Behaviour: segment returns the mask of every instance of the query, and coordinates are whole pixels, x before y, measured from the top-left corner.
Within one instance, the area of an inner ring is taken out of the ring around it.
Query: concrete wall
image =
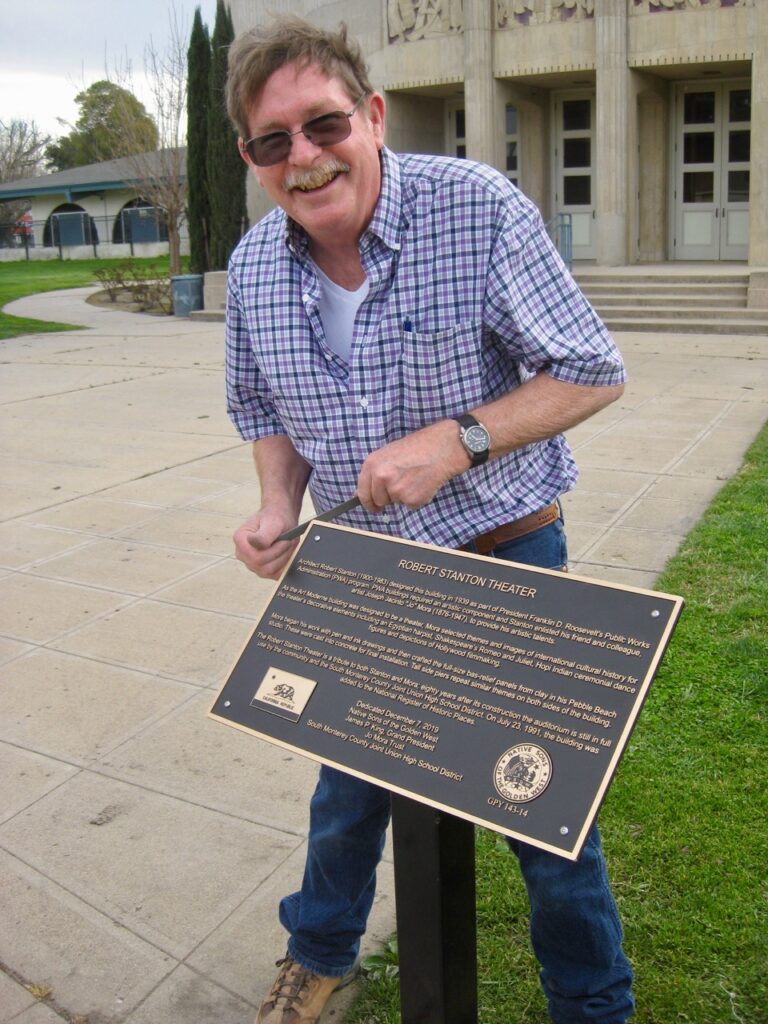
[[[497,28],[494,40],[494,70],[496,75],[503,78],[511,78],[568,73],[580,71],[594,71],[596,59],[596,23],[593,18],[570,22],[553,21],[524,25],[511,20],[502,28]],[[619,8],[620,0],[610,0],[614,7]]]
[[[399,152],[412,152],[442,154],[445,150],[445,112],[444,101],[427,95],[392,92],[386,96],[386,143],[392,149]]]
[[[41,245],[29,248],[28,255],[23,247],[0,249],[0,262],[14,262],[26,260],[34,261],[57,260],[61,258],[69,260],[91,259],[95,258],[128,260],[134,258],[155,258],[168,255],[169,249],[167,242],[134,244],[132,252],[130,244],[114,244],[109,242],[97,244],[95,254],[93,245],[65,246],[60,254],[58,247],[45,247]],[[189,239],[183,239],[181,245],[181,255],[189,255]]]
[[[686,4],[677,9],[652,13],[647,2],[641,6],[636,6],[629,0],[628,35],[628,47],[630,63],[634,67],[649,67],[693,65],[725,61],[750,60],[758,42],[757,25],[759,8],[764,6],[764,0],[748,0],[733,6],[722,7],[717,3],[701,4],[697,7]]]

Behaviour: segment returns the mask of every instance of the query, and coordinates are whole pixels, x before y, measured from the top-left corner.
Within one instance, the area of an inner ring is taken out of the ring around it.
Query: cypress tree
[[[187,212],[190,246],[190,268],[193,273],[203,273],[209,269],[208,244],[211,217],[206,168],[208,148],[208,117],[211,58],[211,45],[208,30],[204,24],[199,6],[195,11],[188,52],[187,105],[187,173],[188,191]]]
[[[212,39],[212,47],[208,117],[208,144],[207,163],[208,191],[211,210],[211,228],[209,236],[209,260],[211,269],[226,269],[229,257],[247,224],[245,189],[247,168],[238,151],[237,136],[228,119],[225,104],[225,86],[227,74],[227,51],[235,36],[230,13],[222,0],[217,0],[216,17]]]

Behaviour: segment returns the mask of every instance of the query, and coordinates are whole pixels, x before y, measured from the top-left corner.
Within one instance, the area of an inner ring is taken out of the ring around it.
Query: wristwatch
[[[459,438],[465,450],[470,457],[472,467],[483,464],[489,458],[490,442],[490,435],[486,427],[470,414],[466,413],[453,418],[460,424]]]

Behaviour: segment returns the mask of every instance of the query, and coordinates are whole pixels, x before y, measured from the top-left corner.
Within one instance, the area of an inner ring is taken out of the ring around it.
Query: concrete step
[[[574,277],[608,327],[614,331],[693,332],[707,334],[747,334],[768,337],[768,310],[747,308],[749,275],[741,273],[670,272],[636,273],[577,272]]]
[[[705,306],[687,307],[666,304],[642,310],[632,303],[624,303],[618,306],[604,307],[606,314],[614,318],[626,316],[648,316],[659,317],[670,320],[677,320],[692,319],[704,321],[711,320],[721,322],[732,320],[754,321],[758,323],[768,324],[768,310],[750,309],[737,307],[723,308]],[[600,312],[601,308],[598,304],[595,308]]]
[[[647,311],[645,315],[639,315],[639,310],[632,310],[628,316],[625,311],[615,311],[607,307],[601,317],[611,332],[631,331],[668,333],[735,334],[757,335],[768,338],[768,314],[763,321],[738,319],[739,310],[734,310],[734,318],[716,320],[711,317],[705,320],[658,316],[654,310]],[[192,312],[189,319],[213,322],[224,322],[224,311],[203,311]]]
[[[654,273],[650,274],[634,274],[587,272],[577,270],[572,274],[581,287],[587,287],[591,283],[602,285],[615,285],[620,282],[630,285],[662,285],[675,288],[686,285],[738,285],[746,287],[749,282],[749,275],[737,273],[709,274],[705,273],[697,274]]]
[[[735,306],[746,305],[749,284],[747,275],[703,275],[699,277],[688,276],[630,275],[576,274],[575,279],[585,293],[596,300],[603,296],[614,295],[639,296],[676,296],[699,297],[716,296],[720,298],[731,298]]]
[[[204,309],[202,310],[194,311],[189,314],[189,319],[207,322],[224,322],[225,318],[225,313],[223,309]]]
[[[620,290],[604,294],[599,294],[590,290],[585,293],[595,308],[626,306],[660,308],[683,308],[688,307],[699,309],[703,306],[710,308],[721,308],[731,310],[746,310],[746,294],[742,297],[729,295],[723,296],[704,293],[698,296],[672,294],[666,293],[662,295],[654,293],[642,294],[630,294]]]
[[[618,316],[610,315],[603,318],[606,325],[611,332],[694,333],[708,335],[745,335],[758,336],[764,339],[768,339],[768,317],[763,321],[737,319],[727,320],[698,320],[672,319],[659,316]]]
[[[204,309],[207,311],[224,311],[226,300],[227,276],[226,271],[216,271],[214,272],[206,272],[204,280]]]
[[[671,274],[626,275],[594,273],[578,274],[574,277],[610,330],[668,333],[735,334],[759,335],[768,338],[768,310],[746,309],[748,276],[741,274]],[[206,309],[191,313],[190,319],[211,322],[224,322],[223,304],[226,275],[206,275]]]
[[[749,287],[748,283],[736,281],[721,283],[713,282],[709,284],[701,281],[632,281],[623,278],[619,281],[594,281],[590,278],[579,281],[579,287],[586,292],[629,292],[663,294],[667,292],[682,293],[688,293],[692,295],[706,295],[711,292],[717,295],[745,295]]]

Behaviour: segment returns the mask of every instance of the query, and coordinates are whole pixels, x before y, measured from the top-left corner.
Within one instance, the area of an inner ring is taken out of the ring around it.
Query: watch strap
[[[479,421],[472,415],[468,413],[464,413],[453,417],[463,428],[467,429],[472,426],[479,425]]]
[[[485,463],[489,457],[489,448],[478,452],[471,450],[464,440],[464,431],[475,426],[481,427],[488,434],[487,430],[471,413],[465,413],[454,416],[453,419],[458,422],[461,428],[460,435],[460,440],[471,460],[471,468]]]

